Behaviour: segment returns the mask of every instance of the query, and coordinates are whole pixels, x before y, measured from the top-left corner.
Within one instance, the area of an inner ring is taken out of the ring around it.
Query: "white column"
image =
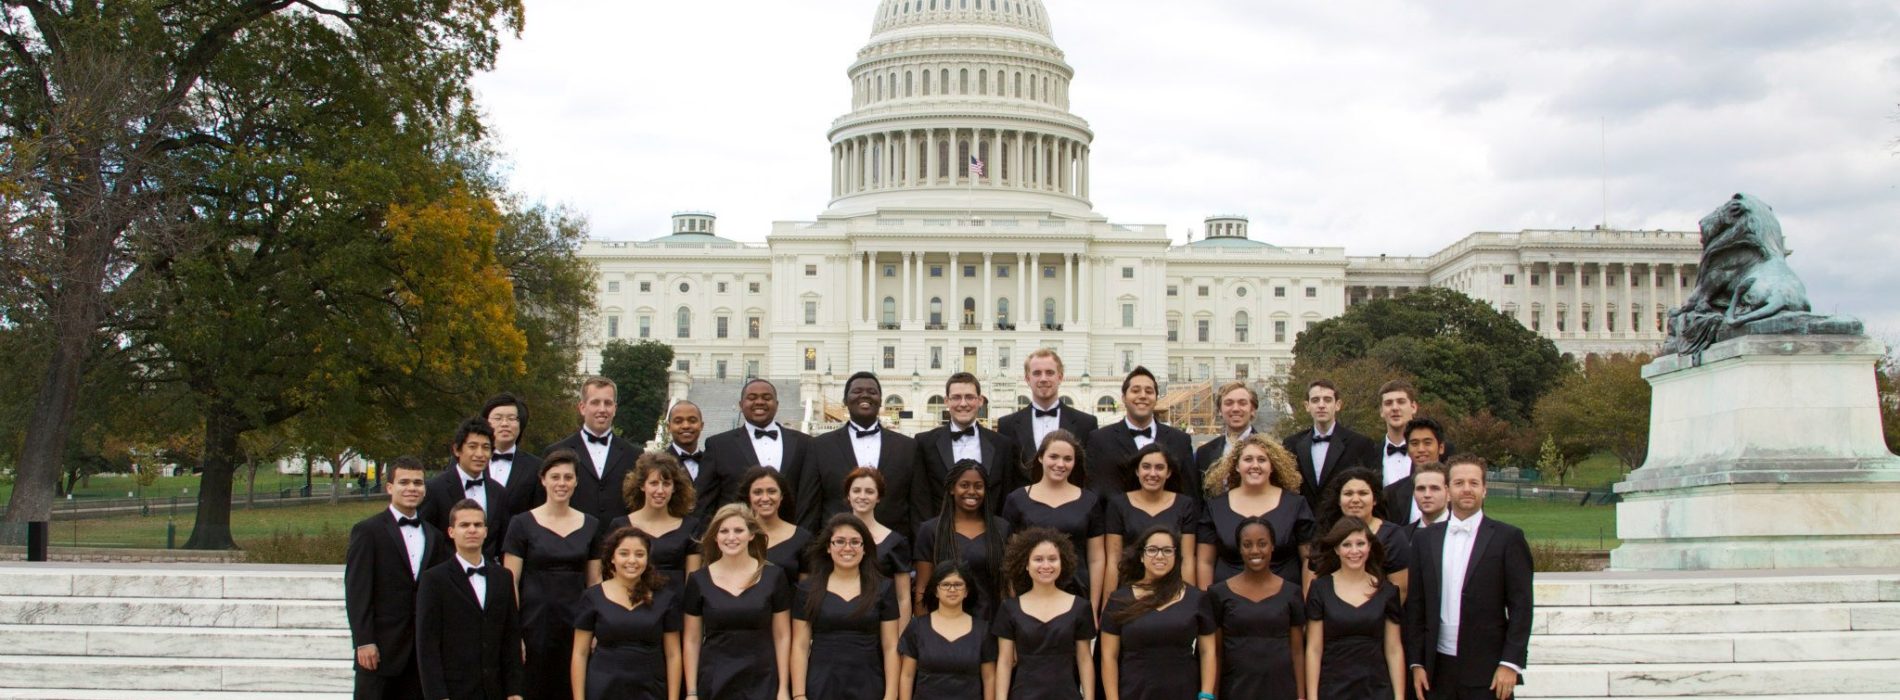
[[[1024,188],[1028,182],[1025,156],[1024,131],[1015,131],[1010,143],[1012,151],[1011,166],[1012,170],[1010,185],[1019,189]]]
[[[1579,333],[1582,328],[1581,321],[1582,315],[1581,304],[1582,300],[1581,287],[1582,263],[1572,263],[1572,272],[1568,281],[1572,293],[1568,314],[1567,328],[1570,332]]]
[[[1062,285],[1063,293],[1062,314],[1061,318],[1066,330],[1069,324],[1074,324],[1074,300],[1079,293],[1075,280],[1075,256],[1071,254],[1063,254],[1064,270]]]
[[[983,252],[982,276],[983,292],[977,308],[977,318],[983,329],[994,330],[994,300],[992,284],[994,278],[992,252]]]
[[[926,253],[919,251],[915,256],[916,271],[914,276],[915,284],[913,296],[913,318],[921,322],[926,319],[926,301],[924,297],[925,280],[927,268],[925,262]]]
[[[872,157],[873,146],[871,136],[859,137],[861,152],[861,171],[863,175],[863,180],[861,184],[861,190],[868,191],[875,189],[873,176],[875,170]]]
[[[1596,288],[1596,302],[1593,308],[1593,317],[1592,327],[1600,333],[1607,333],[1609,329],[1607,321],[1609,311],[1606,307],[1608,303],[1608,268],[1607,264],[1600,262],[1596,264],[1597,272],[1595,276]]]
[[[1040,255],[1032,252],[1029,256],[1029,271],[1031,276],[1029,280],[1030,294],[1030,307],[1034,309],[1034,318],[1038,328],[1043,321],[1043,302],[1040,290],[1041,266],[1039,261]]]
[[[945,328],[950,329],[960,330],[962,304],[959,290],[961,273],[958,253],[952,250],[946,272],[950,278],[950,294],[944,305]]]
[[[1080,280],[1079,291],[1079,321],[1086,326],[1093,322],[1090,315],[1093,280],[1093,267],[1090,263],[1090,257],[1085,253],[1080,255],[1078,263]]]
[[[935,184],[938,167],[939,154],[935,135],[936,129],[926,129],[924,135],[926,150],[925,162],[926,168],[922,184],[929,186]]]
[[[1085,199],[1090,198],[1090,191],[1091,173],[1090,164],[1092,149],[1085,146],[1083,150],[1081,172],[1081,185],[1082,189],[1081,196]]]
[[[911,288],[911,257],[913,253],[905,252],[900,255],[900,263],[902,267],[902,286],[896,296],[899,307],[897,314],[899,323],[910,321],[910,305],[908,301]]]
[[[1019,329],[1028,327],[1023,323],[1024,316],[1023,311],[1024,301],[1028,293],[1028,284],[1025,277],[1028,257],[1028,253],[1017,253],[1017,287],[1015,299],[1012,303],[1013,319]]]
[[[849,281],[846,321],[849,325],[857,320],[849,310],[854,308],[861,311],[863,304],[862,300],[866,295],[864,290],[865,282],[863,275],[864,269],[858,254],[854,253],[849,258],[852,264],[846,264],[843,268],[851,271],[847,274]]]

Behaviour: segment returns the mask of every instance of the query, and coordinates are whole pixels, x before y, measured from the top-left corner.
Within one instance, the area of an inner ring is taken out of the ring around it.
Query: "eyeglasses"
[[[1149,546],[1142,550],[1144,555],[1150,557],[1171,557],[1175,555],[1177,551],[1175,547],[1163,547]]]
[[[848,549],[861,549],[864,545],[864,541],[860,539],[844,540],[846,539],[833,539],[828,543],[834,547]]]
[[[965,590],[966,584],[962,582],[943,582],[938,585],[938,589],[945,591],[960,591]]]

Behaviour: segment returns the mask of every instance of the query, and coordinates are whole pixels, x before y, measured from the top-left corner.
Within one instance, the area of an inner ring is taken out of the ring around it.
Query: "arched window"
[[[893,327],[897,324],[896,313],[896,302],[894,298],[888,296],[883,299],[882,304],[881,322],[883,326],[889,327]]]
[[[1243,310],[1236,313],[1234,319],[1234,334],[1235,342],[1242,343],[1249,343],[1250,319],[1249,314]]]
[[[904,97],[910,97],[913,93],[913,86],[914,72],[910,71],[906,71],[904,81]]]
[[[676,318],[677,322],[676,337],[684,339],[691,338],[692,313],[688,307],[682,306],[677,311]]]
[[[880,75],[876,79],[876,88],[875,99],[879,101],[884,100],[885,80],[884,76]]]
[[[1014,72],[1014,81],[1013,96],[1017,98],[1023,97],[1023,76],[1021,71]]]
[[[969,72],[966,68],[959,71],[959,80],[957,92],[960,95],[970,95]]]
[[[972,325],[976,323],[976,303],[973,297],[967,297],[963,300],[962,313],[962,323],[968,325]]]
[[[898,418],[905,407],[904,399],[901,396],[893,395],[885,398],[883,410],[883,416],[888,420],[892,420]]]
[[[940,178],[949,178],[952,171],[952,162],[951,145],[949,141],[940,141],[937,146],[939,153],[939,167],[936,176]]]
[[[969,168],[970,152],[970,145],[968,141],[957,141],[958,154],[956,170],[958,177],[966,178],[970,176]]]
[[[927,401],[927,408],[928,416],[934,418],[941,418],[945,410],[945,402],[944,397],[937,395],[931,395]]]
[[[874,187],[881,186],[882,164],[882,145],[874,143],[871,146],[871,161],[870,184]]]
[[[979,70],[978,75],[978,95],[988,95],[988,70]]]
[[[930,71],[926,70],[922,72],[921,81],[921,94],[928,97],[931,93],[931,75]]]
[[[929,322],[932,326],[941,327],[943,324],[943,304],[941,298],[933,297],[929,303]]]
[[[1109,396],[1104,396],[1098,399],[1095,410],[1099,413],[1106,413],[1110,414],[1119,412],[1115,399]]]
[[[1042,323],[1045,329],[1053,329],[1056,325],[1057,321],[1056,310],[1056,301],[1052,298],[1045,298],[1042,311],[1043,319]]]
[[[1028,396],[1024,395],[1017,395],[1016,404],[1019,409],[1030,406],[1030,400]]]
[[[945,68],[940,70],[939,75],[939,80],[940,92],[947,95],[951,93],[951,75],[949,69]]]

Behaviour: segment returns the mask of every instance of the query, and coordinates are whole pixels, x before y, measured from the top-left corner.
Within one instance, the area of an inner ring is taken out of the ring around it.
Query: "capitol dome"
[[[835,121],[828,136],[832,146],[832,213],[848,215],[895,208],[1057,212],[1080,216],[1092,215],[1089,198],[1089,158],[1093,134],[1086,121],[1069,112],[1069,88],[1075,74],[1052,37],[1050,21],[1040,0],[881,0],[874,18],[871,36],[848,71],[853,85],[851,111]]]

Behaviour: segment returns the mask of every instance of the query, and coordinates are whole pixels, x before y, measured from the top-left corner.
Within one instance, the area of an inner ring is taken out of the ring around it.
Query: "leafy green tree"
[[[1487,409],[1454,419],[1447,424],[1449,435],[1458,453],[1476,454],[1495,466],[1520,466],[1537,458],[1535,434],[1496,417]]]
[[[580,358],[582,311],[594,308],[596,287],[593,266],[579,257],[579,248],[589,232],[586,221],[574,211],[539,204],[528,206],[510,200],[496,245],[496,259],[512,281],[516,308],[515,323],[526,339],[525,374],[515,386],[496,388],[510,390],[527,403],[527,421],[521,441],[534,451],[575,429],[576,373]]]
[[[618,408],[614,427],[623,437],[642,443],[655,434],[666,407],[669,374],[674,358],[674,350],[668,345],[647,339],[636,343],[617,340],[608,343],[602,350],[601,375],[615,381],[618,389]]]
[[[1277,428],[1277,435],[1289,435],[1312,426],[1312,417],[1306,411],[1304,401],[1309,383],[1319,379],[1329,380],[1338,387],[1340,406],[1336,421],[1376,440],[1385,430],[1379,414],[1379,387],[1389,381],[1397,379],[1416,381],[1414,377],[1378,358],[1361,357],[1330,364],[1296,362],[1279,392],[1294,409],[1283,417]]]
[[[1454,290],[1430,287],[1391,299],[1378,299],[1355,305],[1339,317],[1314,323],[1295,343],[1295,375],[1311,374],[1316,367],[1333,367],[1352,360],[1371,357],[1415,378],[1423,402],[1442,401],[1450,411],[1440,418],[1468,415],[1486,409],[1505,421],[1526,422],[1538,399],[1557,385],[1572,370],[1551,342],[1485,304]]]
[[[1574,462],[1594,453],[1606,451],[1617,457],[1625,473],[1640,466],[1646,455],[1650,430],[1651,386],[1641,375],[1642,367],[1651,359],[1645,355],[1616,355],[1589,358],[1581,374],[1573,375],[1559,387],[1541,399],[1536,408],[1536,423],[1540,431],[1552,437],[1557,447]]]
[[[1539,449],[1539,455],[1536,463],[1537,467],[1546,478],[1553,476],[1557,478],[1560,485],[1566,482],[1568,476],[1574,469],[1576,461],[1565,456],[1553,438],[1547,434]]]

